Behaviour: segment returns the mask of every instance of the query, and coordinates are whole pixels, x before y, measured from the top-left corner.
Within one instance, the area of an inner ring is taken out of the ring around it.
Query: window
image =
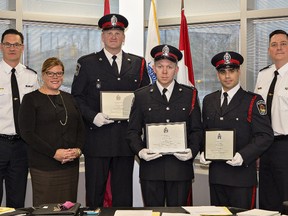
[[[76,68],[77,60],[80,57],[87,54],[101,50],[101,31],[97,27],[72,25],[26,22],[24,24],[23,32],[25,40],[24,61],[29,67],[37,71],[40,78],[41,74],[42,63],[49,57],[58,57],[64,63],[65,69],[65,74],[63,87],[69,91],[70,91],[71,85]]]
[[[198,89],[199,93],[199,98],[201,102],[204,96],[212,92],[221,88],[221,86],[217,78],[215,68],[211,65],[211,60],[214,55],[220,52],[228,50],[239,52],[239,34],[240,26],[239,22],[227,22],[229,23],[208,24],[204,24],[198,25],[188,26],[190,40],[194,74],[196,88]],[[161,43],[166,43],[175,47],[179,47],[179,27],[161,27],[160,30]]]
[[[269,34],[273,31],[277,29],[282,29],[288,32],[288,18],[281,18],[277,19],[269,19],[253,20],[250,24],[248,30],[248,45],[247,52],[248,50],[247,57],[247,74],[251,74],[250,79],[247,79],[247,88],[253,92],[256,81],[259,70],[268,65],[271,64],[271,61],[268,54],[269,38]]]

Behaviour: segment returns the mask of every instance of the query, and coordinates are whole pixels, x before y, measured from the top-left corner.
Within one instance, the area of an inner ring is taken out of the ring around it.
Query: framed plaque
[[[123,92],[125,91],[120,92],[106,91],[101,91],[100,94],[101,112],[107,114],[111,120],[125,120],[129,118],[129,116],[131,109],[132,102],[134,97],[134,93],[132,92]]]
[[[220,129],[222,130],[214,129],[209,129],[205,131],[205,149],[204,153],[206,161],[207,160],[231,160],[234,156],[235,152],[236,132],[234,129],[225,129],[227,130]]]
[[[186,149],[187,145],[186,124],[185,122],[175,122],[171,123],[148,124],[146,126],[146,135],[147,145],[148,149],[151,149],[152,151],[164,154],[172,154],[176,152],[182,152]]]

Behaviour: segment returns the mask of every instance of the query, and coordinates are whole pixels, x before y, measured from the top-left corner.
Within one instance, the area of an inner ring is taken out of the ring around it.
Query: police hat
[[[163,59],[167,59],[173,62],[177,62],[181,60],[182,58],[182,53],[176,48],[172,46],[168,45],[158,45],[152,49],[150,53],[151,55],[154,59],[154,61],[157,61]]]
[[[244,60],[242,56],[238,53],[231,51],[225,51],[227,52],[222,52],[215,55],[211,60],[212,65],[218,70],[224,68],[239,68],[241,64],[242,64]]]
[[[124,31],[125,29],[128,25],[128,20],[123,16],[119,14],[106,14],[108,15],[104,15],[98,22],[98,25],[100,29],[101,27],[103,31],[106,30],[115,29],[119,29]]]

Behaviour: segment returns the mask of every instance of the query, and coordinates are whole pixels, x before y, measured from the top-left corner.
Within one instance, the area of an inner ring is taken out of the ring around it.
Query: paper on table
[[[238,213],[237,212],[237,216],[277,216],[280,215],[278,216],[282,215],[277,211],[273,211],[258,209],[254,209],[246,211]]]
[[[114,216],[152,216],[152,210],[116,210]]]
[[[14,212],[15,210],[15,208],[5,207],[0,207],[0,214],[2,214],[10,212]]]
[[[162,215],[160,216],[190,216],[190,214],[180,213],[162,213]]]
[[[194,206],[190,207],[186,206],[182,206],[182,208],[183,208],[193,216],[228,216],[233,215],[229,210],[227,207],[205,206]]]

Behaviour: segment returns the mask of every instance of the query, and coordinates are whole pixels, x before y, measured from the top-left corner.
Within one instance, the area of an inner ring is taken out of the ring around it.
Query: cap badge
[[[112,26],[116,26],[117,22],[118,21],[116,16],[114,14],[111,18],[111,22]]]
[[[170,51],[168,46],[166,45],[165,45],[162,50],[163,55],[165,56],[169,56],[169,51]]]
[[[226,52],[223,58],[225,60],[225,64],[230,64],[231,57],[229,53],[227,52]]]

